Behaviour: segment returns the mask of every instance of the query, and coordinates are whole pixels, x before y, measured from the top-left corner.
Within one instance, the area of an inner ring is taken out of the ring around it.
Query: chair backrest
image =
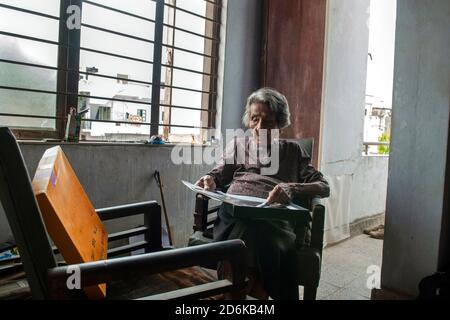
[[[315,138],[305,138],[303,139],[284,139],[284,140],[297,143],[298,144],[299,144],[303,151],[305,151],[312,160],[313,155],[314,139]]]
[[[32,182],[32,187],[43,217],[47,232],[59,250],[66,263],[75,264],[107,259],[108,234],[89,198],[60,146],[56,146],[46,150],[41,159]],[[106,284],[101,284],[97,286],[90,286],[84,289],[89,298],[96,299],[103,299],[106,294]]]
[[[47,274],[48,269],[56,266],[56,262],[48,235],[46,231],[38,205],[32,188],[30,179],[22,154],[15,138],[11,131],[6,127],[0,127],[0,199],[19,250],[32,294],[34,299],[43,299],[48,297]]]
[[[306,138],[302,139],[283,139],[286,141],[297,143],[306,154],[312,159],[313,156],[314,138]],[[311,209],[311,198],[310,196],[307,196],[295,199],[294,198],[294,203],[301,206],[305,208]]]

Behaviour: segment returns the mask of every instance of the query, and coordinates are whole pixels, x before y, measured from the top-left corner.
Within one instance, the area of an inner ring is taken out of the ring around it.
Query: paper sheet
[[[230,203],[234,205],[251,206],[258,207],[265,207],[266,199],[257,197],[240,195],[236,195],[227,193],[224,193],[220,191],[208,191],[204,189],[189,182],[182,180],[183,184],[193,191],[197,193],[202,194],[212,199],[222,202],[226,202]],[[295,210],[302,209],[301,207],[291,203],[290,204],[282,206],[288,209]]]

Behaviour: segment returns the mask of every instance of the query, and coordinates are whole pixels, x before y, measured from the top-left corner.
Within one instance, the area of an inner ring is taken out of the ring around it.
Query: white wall
[[[329,0],[328,4],[326,46],[324,81],[322,144],[322,169],[331,175],[353,173],[357,162],[361,156],[361,151],[363,140],[363,132],[366,76],[367,72],[367,58],[369,35],[368,25],[370,0]]]
[[[368,63],[367,94],[376,97],[382,106],[388,107],[392,107],[393,75],[394,66],[395,34],[396,10],[396,0],[372,0],[370,6],[370,26],[369,49],[372,59],[369,58]]]
[[[363,212],[354,213],[355,217],[351,217],[352,199],[359,199],[363,201],[363,195],[355,183],[355,175],[362,159],[362,153],[367,60],[369,37],[369,31],[368,27],[370,0],[330,0],[328,3],[323,102],[321,171],[327,176],[331,187],[331,196],[327,201],[326,242],[330,243],[342,240],[350,236],[349,223],[364,214]]]
[[[442,225],[443,215],[444,190],[449,121],[450,93],[450,2],[446,0],[399,0],[398,5],[394,84],[392,139],[386,215],[386,225],[382,272],[382,287],[412,295],[418,294],[418,283],[424,277],[438,270],[441,252],[440,241],[442,232],[446,230]]]
[[[321,170],[327,177],[331,186],[331,197],[326,200],[327,214],[325,242],[329,244],[340,241],[350,236],[350,223],[384,213],[386,201],[388,166],[389,158],[384,156],[363,156],[364,117],[370,31],[371,0],[329,0],[327,12],[327,29],[323,99],[322,146]],[[386,19],[392,22],[392,4],[385,1],[377,4],[373,19]],[[379,28],[380,23],[371,23],[375,33],[372,37],[376,39],[380,37],[378,33],[389,33],[385,28]],[[386,16],[380,15],[379,8],[384,6]]]
[[[380,214],[385,212],[387,188],[388,168],[389,156],[363,156],[360,160],[354,174],[353,184],[351,197],[350,218],[351,222],[361,219]]]

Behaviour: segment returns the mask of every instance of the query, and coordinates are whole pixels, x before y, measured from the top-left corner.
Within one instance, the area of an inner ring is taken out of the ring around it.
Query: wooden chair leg
[[[225,293],[224,296],[225,300],[245,300],[248,292],[248,289],[249,288],[245,287],[240,290],[236,292]],[[232,281],[233,276],[232,275],[232,268],[229,262],[227,261],[223,261],[223,277],[228,280]]]
[[[263,284],[261,280],[258,276],[256,270],[252,269],[253,268],[248,268],[247,273],[249,279],[247,296],[248,295],[259,300],[268,300],[269,296],[265,290],[263,286]]]
[[[318,287],[306,287],[305,285],[304,289],[304,293],[303,298],[305,300],[316,300],[317,288]]]

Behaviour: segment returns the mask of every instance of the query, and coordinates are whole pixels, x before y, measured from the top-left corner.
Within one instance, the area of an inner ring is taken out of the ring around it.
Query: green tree
[[[378,146],[378,154],[387,155],[388,155],[390,151],[390,147],[388,146],[387,146],[382,145]],[[390,136],[385,133],[384,133],[378,138],[379,142],[390,142]]]

